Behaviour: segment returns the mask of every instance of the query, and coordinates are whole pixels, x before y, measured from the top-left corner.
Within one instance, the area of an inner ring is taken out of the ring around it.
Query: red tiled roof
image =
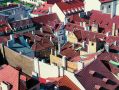
[[[10,66],[8,65],[4,65],[0,67],[0,82],[4,81],[10,83],[12,85],[12,89],[10,90],[18,90],[19,85],[18,87],[19,83],[19,71],[18,71]]]
[[[55,14],[47,14],[49,15],[45,15],[37,17],[32,18],[32,20],[35,24],[39,25],[44,24],[48,24],[50,22],[54,21],[58,21],[59,22],[58,16]]]
[[[74,84],[76,83],[73,83],[66,75],[64,76],[57,82],[56,81],[56,85],[60,86],[59,87],[59,90],[80,90],[80,88],[79,88]]]
[[[91,26],[94,22],[95,23],[99,25],[99,27],[106,29],[110,29],[108,30],[112,29],[112,26],[114,22],[116,25],[117,30],[119,27],[119,16],[113,16],[115,17],[111,18],[110,14],[105,14],[99,11],[93,10],[90,12],[92,13],[90,17],[90,24]]]
[[[61,54],[65,56],[70,59],[74,58],[75,57],[80,55],[80,53],[76,51],[72,48],[66,48],[61,50]]]
[[[114,0],[99,0],[101,3],[105,3],[113,1]]]
[[[5,32],[11,30],[11,28],[8,24],[8,23],[4,21],[0,21],[0,32]]]
[[[50,4],[54,4],[55,3],[63,1],[61,0],[47,0],[47,3]]]
[[[26,27],[28,25],[33,25],[33,23],[31,19],[24,19],[26,20],[15,21],[11,23],[10,23],[13,29],[15,28]]]
[[[96,60],[93,62],[82,70],[82,71],[79,72],[75,75],[76,77],[84,87],[86,90],[96,90],[95,87],[95,85],[100,85],[100,86],[110,90],[115,90],[115,88],[119,87],[119,82],[113,75],[105,66],[101,61],[97,60]],[[110,82],[110,84],[103,81],[103,78],[108,78],[109,80],[110,81],[114,83],[112,85]],[[93,70],[94,71],[95,71],[94,75],[91,75],[89,72]]]
[[[78,9],[76,11],[81,10],[84,6],[83,2],[80,0],[72,0],[74,1],[64,2],[60,2],[56,3],[59,8],[64,12],[66,12],[71,11],[71,13],[73,9],[75,12],[75,9]]]
[[[119,55],[118,54],[109,52],[109,53],[105,51],[101,53],[97,58],[97,60],[103,60],[108,61],[112,60],[115,61],[119,61]]]
[[[32,46],[32,50],[36,51],[43,50],[50,48],[54,47],[53,46],[53,45],[47,38],[43,37],[41,37],[40,40],[37,40],[36,43],[35,42]]]
[[[39,15],[43,14],[43,15],[48,13],[50,7],[52,7],[52,4],[49,4],[46,2],[43,4],[38,8],[31,13],[36,14],[41,14]]]
[[[65,28],[66,30],[71,32],[79,30],[84,30],[84,28],[77,24],[69,23],[65,25]]]

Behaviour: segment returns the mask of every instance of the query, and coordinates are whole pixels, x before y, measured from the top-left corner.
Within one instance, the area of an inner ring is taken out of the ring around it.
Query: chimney
[[[81,62],[81,61],[77,63],[77,67],[78,71],[82,70],[84,67],[84,62]]]
[[[3,81],[2,80],[1,85],[2,90],[10,90],[11,89],[11,85],[7,82]]]
[[[101,86],[99,85],[95,85],[95,89],[98,90],[100,90]]]
[[[49,7],[49,14],[53,13],[52,12],[52,7]]]
[[[10,40],[14,41],[12,42],[14,43],[15,42],[14,37],[14,35],[12,34],[10,34]]]
[[[106,37],[108,37],[110,32],[107,32],[106,35]]]
[[[38,78],[40,75],[39,61],[38,58],[35,57],[34,60],[34,72],[38,74]]]
[[[43,32],[43,28],[41,26],[40,31],[42,34]]]
[[[52,40],[52,36],[50,36],[50,42],[54,42]]]
[[[65,67],[66,67],[66,56],[63,56],[62,59],[62,66]]]
[[[58,54],[60,54],[61,50],[61,45],[62,44],[58,43]]]
[[[89,74],[94,75],[95,71],[91,70],[90,69]]]
[[[34,31],[32,31],[33,36],[34,35]]]
[[[109,44],[107,43],[106,42],[104,46],[106,51],[109,52]]]
[[[54,85],[54,90],[59,90],[59,86],[57,84],[55,87]]]
[[[102,81],[104,81],[106,84],[109,79],[107,78],[103,78]]]
[[[80,26],[83,26],[83,22],[80,22]]]
[[[115,35],[116,25],[117,24],[113,23],[112,28],[112,36],[114,36]]]
[[[98,32],[98,24],[93,23],[92,26],[92,28],[91,28],[93,32]]]
[[[82,47],[85,48],[85,41],[82,42]]]

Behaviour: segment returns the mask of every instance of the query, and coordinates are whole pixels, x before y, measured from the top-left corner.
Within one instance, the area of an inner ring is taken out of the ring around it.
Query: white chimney
[[[34,34],[34,31],[32,31],[32,34]]]
[[[55,56],[57,56],[57,52],[55,48],[54,54],[55,52]]]
[[[106,84],[109,79],[107,78],[103,78],[102,81],[104,81]]]
[[[107,43],[106,42],[104,46],[106,51],[109,52],[109,44]]]
[[[10,90],[11,86],[10,84],[4,81],[3,82],[2,80],[1,85],[2,90]]]
[[[91,70],[90,69],[89,74],[93,75],[95,72],[96,71]]]
[[[41,26],[40,30],[42,34],[43,32],[43,28]]]
[[[49,7],[49,14],[53,13],[52,12],[52,7]]]
[[[63,56],[61,60],[62,60],[62,66],[66,67],[66,56]]]
[[[34,60],[34,70],[37,74],[38,72],[38,76],[39,78],[40,74],[39,62],[38,58],[35,57]]]
[[[55,87],[54,85],[54,90],[59,90],[59,86],[57,84]]]
[[[61,50],[61,45],[62,44],[58,43],[58,54],[60,54]]]
[[[99,85],[95,85],[95,89],[98,90],[100,90],[101,86]]]
[[[77,66],[78,71],[82,70],[84,67],[84,63],[83,62],[79,62],[78,61]]]
[[[82,47],[85,48],[85,41],[82,42]]]

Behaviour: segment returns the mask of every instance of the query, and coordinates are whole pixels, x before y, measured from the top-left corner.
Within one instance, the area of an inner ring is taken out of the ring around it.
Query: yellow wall
[[[89,40],[88,48],[88,52],[89,54],[94,53],[96,53],[96,45],[97,47],[96,42],[90,41]],[[92,44],[93,44],[93,45],[92,46]]]
[[[67,37],[67,40],[72,43],[78,43],[78,39],[77,38],[73,33],[69,33]]]
[[[92,27],[92,32],[98,32],[98,25],[93,24]]]
[[[50,55],[50,64],[54,64],[59,65],[59,63],[60,61],[61,63],[60,65],[62,66],[62,63],[64,62],[61,62],[61,61],[61,58],[58,57],[54,55]],[[69,72],[75,72],[73,71],[77,70],[77,63],[76,62],[72,62],[68,61],[67,64],[67,70],[71,71]]]

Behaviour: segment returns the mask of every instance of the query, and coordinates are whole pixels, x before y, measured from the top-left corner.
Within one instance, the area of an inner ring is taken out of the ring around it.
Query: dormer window
[[[92,43],[92,47],[94,44],[95,43]]]

